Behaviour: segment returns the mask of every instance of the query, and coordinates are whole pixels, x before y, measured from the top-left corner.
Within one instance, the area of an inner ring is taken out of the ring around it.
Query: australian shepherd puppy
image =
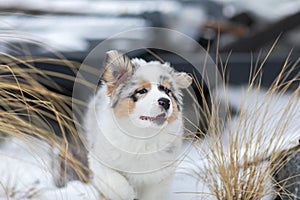
[[[141,59],[131,59],[117,51],[107,51],[106,66],[101,86],[91,100],[85,118],[84,127],[87,135],[89,166],[92,172],[91,181],[105,198],[115,200],[121,199],[128,200],[138,199],[143,200],[161,200],[166,199],[168,192],[168,186],[171,180],[181,148],[183,130],[182,107],[182,94],[180,90],[190,86],[192,79],[187,73],[175,71],[168,63],[161,64],[157,61],[147,62]]]

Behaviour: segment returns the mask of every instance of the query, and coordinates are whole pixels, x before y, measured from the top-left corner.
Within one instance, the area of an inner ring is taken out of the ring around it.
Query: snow
[[[58,51],[84,51],[88,49],[89,45],[89,40],[96,40],[100,41],[110,37],[115,34],[134,28],[143,27],[147,25],[146,21],[142,19],[132,17],[132,18],[103,17],[87,16],[41,16],[37,17],[17,15],[6,15],[0,17],[0,37],[1,41],[18,43],[23,42],[26,40],[32,43],[40,42],[48,49],[52,49]]]
[[[1,13],[0,18],[0,40],[6,42],[8,41],[18,43],[28,40],[32,43],[41,42],[50,49],[61,52],[65,52],[84,51],[88,50],[89,44],[89,40],[98,40],[99,42],[121,32],[135,28],[145,27],[150,25],[147,20],[140,17],[134,17],[146,12],[157,12],[166,13],[175,12],[180,10],[180,3],[173,1],[162,1],[158,2],[148,1],[108,1],[68,0],[64,1],[54,0],[9,0],[0,0],[0,8],[4,9],[37,11],[53,13],[52,15],[29,15],[18,12],[12,13]],[[54,15],[57,13],[66,13],[70,15]],[[121,15],[131,15],[127,17]]]
[[[61,199],[62,200],[99,200],[99,197],[97,191],[90,185],[83,183],[79,181],[73,181],[68,183],[66,187],[58,189],[47,190],[40,195],[38,199],[47,200],[51,200],[55,199],[57,200]]]
[[[51,160],[51,146],[44,142],[28,136],[20,139],[9,137],[4,142],[0,143],[0,200],[9,199],[13,200],[22,199],[41,200],[99,200],[98,192],[92,185],[83,183],[79,181],[72,181],[62,188],[57,188],[53,182]],[[299,138],[299,122],[300,104],[299,99],[287,94],[283,95],[275,95],[271,98],[267,95],[266,91],[247,93],[243,88],[230,88],[226,94],[221,94],[220,98],[228,98],[230,105],[240,108],[243,105],[250,110],[250,114],[254,116],[258,108],[265,117],[266,123],[257,123],[253,120],[246,120],[248,125],[254,128],[263,126],[265,131],[258,149],[262,152],[268,152],[274,149],[288,149],[298,144]],[[212,187],[211,179],[207,170],[211,169],[215,174],[210,174],[218,178],[218,174],[213,167],[213,156],[209,156],[218,145],[222,145],[224,154],[228,155],[232,152],[229,150],[230,142],[228,131],[225,129],[219,142],[210,139],[209,137],[202,142],[189,144],[185,143],[185,150],[183,160],[179,165],[173,180],[169,200],[196,199],[215,200],[215,196],[208,194],[212,191]],[[250,134],[246,129],[241,131],[249,135],[241,136],[240,147],[238,148],[241,156],[247,155],[242,153],[245,144],[252,145],[253,150],[256,151],[257,145],[255,135],[251,143]],[[272,185],[270,177],[264,174],[266,187],[266,194],[272,194]],[[279,132],[274,131],[279,127],[278,124],[286,124],[284,136]],[[265,173],[268,166],[266,162],[263,162],[257,166]],[[237,130],[236,134],[240,132],[235,120],[232,120],[231,128]],[[267,200],[272,199],[273,195],[266,195],[262,199]],[[264,110],[267,110],[270,105],[273,109],[269,110],[268,114],[264,115]],[[285,122],[282,117],[291,112]],[[274,148],[269,144],[276,140]],[[253,151],[248,151],[250,160]],[[231,162],[225,158],[223,162]],[[241,171],[240,174],[247,173],[247,169],[245,172]]]
[[[12,196],[16,199],[21,199],[29,194],[34,187],[35,192],[41,190],[44,188],[53,188],[53,183],[50,172],[49,159],[50,161],[49,155],[45,153],[45,147],[42,142],[40,142],[32,138],[26,138],[26,141],[22,141],[18,139],[14,138],[8,138],[4,143],[4,144],[1,148],[0,154],[0,158],[1,162],[0,167],[1,174],[0,181],[2,187],[0,187],[0,197]]]
[[[100,198],[97,191],[92,185],[83,183],[79,181],[72,181],[62,188],[57,188],[54,183],[51,172],[51,149],[50,145],[44,142],[28,136],[26,139],[8,138],[2,145],[0,151],[0,171],[2,175],[0,177],[0,200],[4,199],[17,200],[17,199],[46,200],[99,200]],[[186,194],[186,192],[192,192],[196,191],[196,179],[186,174],[184,168],[186,168],[186,164],[182,164],[175,176],[172,186],[173,193],[169,199],[174,200],[185,199],[192,196],[191,194]],[[192,150],[190,154],[196,153]],[[30,198],[25,198],[31,196],[34,196]]]
[[[14,8],[35,10],[55,12],[71,13],[76,14],[95,14],[108,15],[131,14],[141,14],[145,12],[156,12],[154,11],[165,13],[171,12],[180,8],[180,3],[175,1],[152,1],[148,0],[144,1],[104,1],[76,0],[66,0],[62,1],[58,0],[9,0],[11,1],[4,0],[0,0],[0,7],[5,8]]]
[[[0,16],[0,38],[1,42],[13,41],[19,43],[25,40],[40,42],[52,49],[59,52],[82,51],[88,50],[89,44],[89,40],[98,40],[99,42],[118,33],[135,28],[139,28],[149,26],[149,22],[141,17],[133,17],[138,16],[144,13],[159,12],[165,15],[165,20],[169,28],[185,33],[189,36],[194,37],[199,33],[199,25],[207,20],[206,11],[200,7],[184,6],[180,2],[172,1],[101,1],[79,0],[74,1],[70,0],[63,1],[55,0],[0,0],[0,8],[3,9],[41,11],[53,13],[54,15],[28,15],[19,13],[2,13]],[[294,0],[282,1],[278,0],[274,2],[271,0],[263,1],[257,0],[253,1],[219,0],[213,0],[225,3],[224,14],[228,12],[232,14],[242,11],[250,11],[263,18],[272,21],[278,20],[286,16],[299,11],[300,1]],[[67,13],[70,15],[56,15],[54,13]],[[130,17],[123,17],[129,15]]]
[[[34,196],[31,199],[54,200],[52,199],[71,200],[77,200],[97,199],[97,191],[91,186],[77,181],[69,182],[65,188],[56,188],[53,181],[51,170],[50,146],[46,143],[31,137],[26,137],[26,139],[8,138],[8,141],[5,141],[3,146],[1,147],[0,156],[1,163],[0,166],[1,175],[0,180],[1,185],[0,190],[0,199],[26,199],[32,195]]]
[[[214,0],[212,1],[220,2],[226,5],[223,11],[225,15],[229,12],[229,16],[236,13],[245,11],[253,13],[258,16],[266,20],[273,22],[277,20],[279,20],[294,13],[299,12],[300,5],[300,1],[298,0],[262,0],[264,1],[258,0],[254,0],[250,1],[246,0]]]

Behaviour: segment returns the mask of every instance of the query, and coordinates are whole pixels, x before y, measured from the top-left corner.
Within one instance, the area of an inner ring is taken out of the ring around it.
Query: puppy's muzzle
[[[158,104],[162,107],[167,111],[170,107],[170,100],[166,98],[161,98],[158,100]]]

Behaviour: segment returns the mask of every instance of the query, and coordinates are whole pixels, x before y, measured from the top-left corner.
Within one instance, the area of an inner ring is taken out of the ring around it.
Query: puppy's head
[[[117,119],[129,119],[135,125],[139,127],[157,128],[161,128],[175,121],[178,117],[180,115],[182,103],[182,96],[180,89],[186,88],[192,83],[192,78],[184,72],[176,72],[168,63],[162,64],[156,61],[147,62],[141,59],[135,59],[131,60],[125,55],[117,51],[114,50],[107,52],[106,68],[103,79],[107,87],[107,94],[110,98],[112,108]]]

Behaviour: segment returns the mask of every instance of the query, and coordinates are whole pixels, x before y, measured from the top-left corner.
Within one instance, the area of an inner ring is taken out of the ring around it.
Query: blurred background
[[[135,28],[152,27],[166,28],[183,33],[199,43],[209,54],[221,71],[225,71],[225,77],[230,84],[241,85],[247,84],[255,68],[259,69],[261,65],[262,85],[267,87],[271,85],[282,69],[285,63],[289,66],[298,65],[290,74],[291,78],[299,72],[300,38],[300,0],[255,0],[251,1],[241,0],[174,0],[150,1],[132,0],[128,1],[92,0],[0,0],[0,56],[1,64],[26,68],[35,67],[48,75],[32,73],[31,77],[44,85],[50,90],[86,102],[94,90],[83,84],[74,91],[74,82],[81,65],[87,57],[96,63],[90,66],[96,68],[101,67],[106,51],[91,54],[92,50],[102,42],[115,35]],[[159,49],[151,49],[152,54],[144,49],[127,52],[135,46],[144,47],[154,43],[163,41],[185,52],[193,57],[198,59],[198,52],[194,45],[168,35],[160,35],[150,31],[134,35],[127,35],[110,42],[105,46],[106,50],[114,49],[126,52],[131,57],[139,57],[149,61],[158,59],[153,53],[163,60],[171,63],[177,70],[193,73],[198,66],[194,66],[185,59],[171,52]],[[82,75],[86,81],[95,84],[100,79],[98,74],[89,71]],[[203,107],[203,100],[195,81],[192,86],[196,94],[199,105]],[[206,84],[200,81],[206,100],[209,99],[209,90]],[[292,89],[299,87],[299,81],[295,81],[291,86]],[[194,113],[193,109],[186,108],[186,113]],[[200,74],[195,74],[198,80],[202,79]],[[191,105],[192,100],[187,100],[186,105]],[[81,108],[80,114],[86,109]],[[268,55],[271,48],[273,53]],[[199,66],[204,64],[199,62]],[[82,114],[78,116],[79,120]]]
[[[81,63],[91,50],[102,41],[118,33],[135,28],[148,27],[162,27],[182,32],[195,40],[205,48],[209,48],[210,55],[215,59],[217,53],[220,58],[218,65],[224,64],[230,53],[226,74],[231,84],[242,84],[248,81],[251,66],[254,67],[256,62],[258,66],[262,62],[275,41],[279,39],[272,53],[264,65],[263,85],[268,86],[278,74],[291,50],[293,49],[289,63],[293,63],[299,58],[300,46],[300,0],[224,0],[154,1],[141,1],[137,0],[125,1],[79,0],[66,0],[62,1],[54,0],[0,0],[0,51],[2,55],[10,55],[18,57],[55,57],[59,55],[69,60]],[[157,35],[149,33],[119,40],[111,44],[111,49],[126,50],[133,43],[147,44],[156,40]],[[189,63],[169,53],[153,50],[161,57],[170,62],[176,67],[189,69]],[[52,64],[35,61],[34,66],[45,69],[73,75],[77,74],[62,66],[54,68]],[[71,94],[73,86],[72,81],[67,81],[55,77],[55,82],[65,88],[64,93]],[[187,52],[193,52],[193,46],[182,43],[173,38],[164,38]],[[151,55],[144,51],[136,51],[129,56],[134,57],[142,57],[146,59],[153,59]],[[4,58],[1,63],[5,63]]]
[[[71,98],[67,98],[64,107],[61,99],[72,96],[75,78],[81,64],[94,48],[103,41],[119,33],[137,28],[150,27],[166,28],[178,31],[190,37],[199,43],[204,49],[208,49],[209,54],[216,62],[219,69],[225,71],[225,76],[230,84],[240,85],[247,84],[254,68],[259,68],[262,64],[262,86],[270,86],[282,69],[284,65],[296,67],[287,75],[291,78],[300,72],[299,68],[300,42],[300,0],[181,0],[155,0],[151,1],[133,0],[127,1],[89,0],[0,0],[0,65],[0,83],[4,80],[5,74],[10,74],[4,66],[30,68],[26,73],[35,72],[29,75],[24,76],[30,87],[42,87],[38,84],[32,84],[28,79],[34,79],[38,81],[50,91],[55,93],[40,92],[40,88],[28,89],[27,94],[30,103],[24,102],[23,108],[32,104],[31,98],[40,100],[32,108],[42,107],[36,113],[40,117],[40,111],[46,110],[51,114],[46,124],[50,121],[54,134],[77,133],[73,126],[71,107]],[[144,34],[132,35],[111,42],[107,48],[120,50],[125,52],[133,46],[138,45],[142,47],[162,40],[194,56],[197,52],[194,46],[172,37],[158,35],[153,32],[148,32]],[[164,60],[169,62],[178,70],[192,72],[194,68],[188,61],[171,52],[157,49],[150,50]],[[53,113],[57,114],[56,109],[52,110],[42,106],[43,97],[49,102],[58,104],[57,109],[66,115],[63,122],[72,128],[59,126]],[[131,57],[139,57],[148,60],[157,59],[148,51],[142,49],[127,53]],[[12,108],[6,106],[5,95],[0,108],[15,114],[14,108],[17,101],[11,100]],[[71,149],[72,153],[81,161],[86,164],[85,153],[78,152],[77,148]],[[20,100],[23,93],[14,87],[2,91],[14,91],[10,95],[15,99],[15,94],[20,92]],[[88,101],[84,86],[77,98]],[[105,54],[93,54],[95,60],[103,60]],[[206,129],[205,122],[199,122],[199,127],[204,133]],[[205,84],[202,84],[205,97],[209,96],[209,92]],[[299,79],[291,84],[291,89],[299,87]],[[193,88],[195,92],[199,90],[194,82]],[[59,97],[55,98],[55,94],[62,94],[63,98]],[[4,124],[10,124],[15,120],[9,120]],[[22,79],[22,70],[17,76]],[[202,99],[198,98],[199,103],[202,107]],[[14,79],[16,76],[10,76],[6,79]],[[30,115],[27,120],[31,126]],[[268,55],[271,48],[273,53]],[[39,94],[37,97],[31,94]],[[195,93],[198,97],[202,95]]]

